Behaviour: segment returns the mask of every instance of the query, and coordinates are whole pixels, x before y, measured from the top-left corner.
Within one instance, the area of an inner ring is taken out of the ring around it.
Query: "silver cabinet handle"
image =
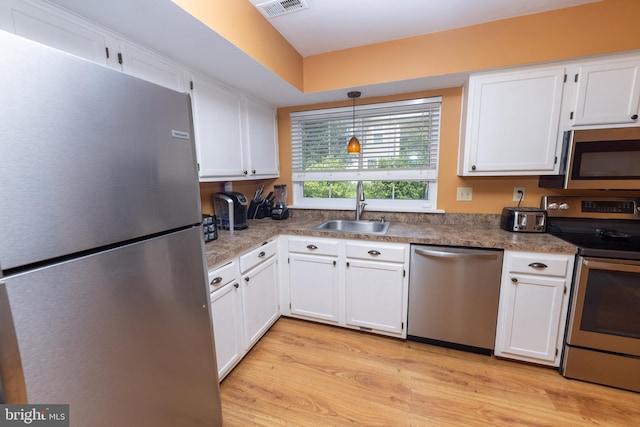
[[[210,285],[216,285],[222,282],[222,277],[217,277],[212,280],[211,279]]]
[[[421,255],[429,257],[446,258],[495,258],[498,256],[497,253],[490,252],[484,253],[477,252],[471,253],[462,253],[441,251],[420,249],[416,248],[414,253]]]
[[[512,277],[511,280],[513,283],[518,283],[518,279],[514,277]]]
[[[258,258],[259,256],[260,258],[265,256],[267,254],[263,251],[262,251],[258,254]]]
[[[381,255],[381,252],[380,252],[376,250],[372,250],[368,251],[368,253],[369,254],[373,256],[377,256]]]
[[[546,264],[538,262],[536,262],[528,264],[529,267],[539,269],[544,269],[549,267]]]
[[[315,245],[311,244],[309,245],[307,245],[306,248],[310,250],[315,250],[319,248]]]

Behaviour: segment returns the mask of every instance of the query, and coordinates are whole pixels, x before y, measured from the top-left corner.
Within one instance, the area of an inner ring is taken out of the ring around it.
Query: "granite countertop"
[[[422,217],[385,214],[391,223],[386,235],[377,235],[314,230],[314,228],[327,218],[337,218],[342,215],[323,214],[309,214],[305,212],[296,212],[290,219],[278,221],[269,218],[248,221],[248,229],[232,231],[218,230],[218,239],[205,245],[208,268],[214,267],[280,235],[295,235],[332,238],[355,239],[386,242],[426,244],[492,248],[537,252],[575,254],[577,250],[575,246],[549,234],[543,233],[514,233],[503,230],[499,227],[499,215],[447,214],[440,214],[426,221]],[[370,214],[371,219],[377,217]]]

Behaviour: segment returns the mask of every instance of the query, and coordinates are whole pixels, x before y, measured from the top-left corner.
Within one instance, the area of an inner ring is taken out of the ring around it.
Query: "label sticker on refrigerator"
[[[190,139],[190,136],[189,132],[182,131],[176,130],[172,130],[171,133],[172,133],[172,137],[176,138],[185,139]]]

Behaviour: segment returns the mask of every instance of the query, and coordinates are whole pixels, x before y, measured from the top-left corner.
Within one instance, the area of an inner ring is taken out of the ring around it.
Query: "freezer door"
[[[200,203],[189,96],[131,77],[4,32],[0,31],[0,92],[2,98],[0,108],[0,269],[5,270],[35,262],[172,229],[201,221]]]
[[[73,425],[102,427],[125,426],[221,426],[221,412],[215,355],[207,303],[208,293],[199,228],[194,228],[2,279],[0,304],[5,303],[0,312],[10,311],[13,321],[11,331],[4,322],[0,327],[0,336],[7,342],[0,342],[0,361],[12,361],[13,366],[3,363],[1,372],[7,403],[17,403],[25,395],[28,403],[47,404],[61,403],[70,404],[70,417]]]

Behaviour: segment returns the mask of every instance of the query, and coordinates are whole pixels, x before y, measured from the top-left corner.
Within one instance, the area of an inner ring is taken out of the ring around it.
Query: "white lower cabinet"
[[[219,267],[209,271],[211,311],[219,380],[221,381],[231,371],[250,349],[280,316],[277,280],[276,241],[271,241]]]
[[[408,297],[407,292],[406,267],[408,251],[405,245],[396,245],[373,242],[346,242],[346,271],[345,280],[346,302],[346,325],[361,329],[388,333],[406,337],[405,327]]]
[[[211,317],[212,321],[219,379],[222,380],[241,359],[246,350],[242,312],[241,291],[239,284],[239,270],[237,261],[232,261],[208,272],[211,295]]]
[[[569,297],[568,293],[573,273],[574,255],[505,251],[500,296],[495,349],[496,356],[552,366],[559,366],[562,343],[566,321]]]
[[[397,337],[406,337],[408,282],[406,273],[409,252],[407,245],[309,237],[288,237],[288,259],[286,280],[282,280],[284,314],[291,316]]]
[[[404,330],[403,303],[404,294],[403,290],[404,266],[400,264],[388,263],[376,261],[351,260],[347,261],[346,277],[346,324],[365,330],[384,331],[402,335]]]
[[[327,323],[337,324],[341,323],[340,312],[340,289],[338,260],[339,246],[339,240],[307,237],[291,237],[288,241],[288,259],[289,297],[288,306],[291,315]]]
[[[290,310],[292,314],[321,321],[332,323],[339,323],[339,290],[337,257],[317,255],[312,255],[292,253],[289,257],[290,293]]]
[[[247,341],[248,347],[252,347],[278,318],[279,314],[277,283],[276,259],[274,255],[272,257],[256,267],[250,270],[242,276],[243,289],[242,294],[242,303],[244,319],[245,335]]]

